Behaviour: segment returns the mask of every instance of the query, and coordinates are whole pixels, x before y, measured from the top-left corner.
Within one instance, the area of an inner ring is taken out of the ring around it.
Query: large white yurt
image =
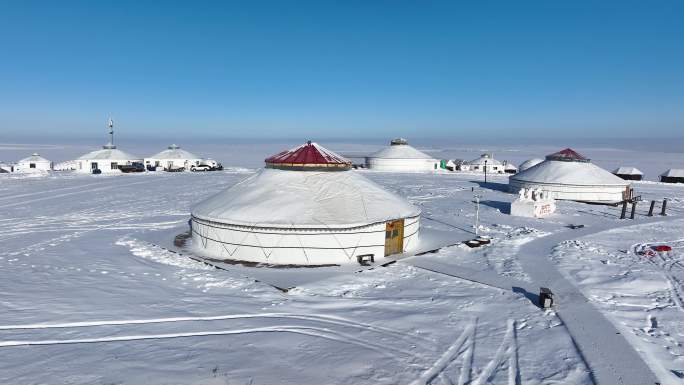
[[[17,162],[14,166],[14,172],[43,172],[48,171],[52,169],[52,162],[36,153],[34,153],[30,156],[22,159]]]
[[[462,171],[482,172],[486,172],[491,173],[505,173],[505,167],[503,163],[493,158],[492,154],[485,153],[478,158],[470,161],[464,162],[460,167]]]
[[[142,163],[143,159],[118,149],[114,144],[114,123],[110,117],[107,124],[110,136],[109,143],[105,145],[100,149],[87,153],[76,159],[76,172],[90,173],[97,169],[103,173],[120,172],[119,166],[128,165],[135,163]]]
[[[124,165],[130,165],[138,162],[142,162],[142,158],[130,154],[119,149],[114,145],[109,144],[102,146],[102,149],[96,150],[83,155],[76,160],[77,164],[76,171],[80,172],[91,173],[93,170],[98,169],[103,173],[120,172],[118,167]]]
[[[518,172],[521,172],[526,170],[544,161],[543,159],[537,158],[533,158],[527,160],[520,164],[518,168]]]
[[[144,159],[145,166],[154,167],[162,167],[166,170],[174,170],[181,169],[190,170],[190,167],[194,165],[199,165],[202,159],[198,156],[188,151],[181,149],[178,145],[172,144],[165,150]]]
[[[376,262],[388,255],[409,251],[416,247],[419,229],[420,210],[400,197],[389,192],[352,169],[350,161],[314,143],[308,142],[303,145],[267,158],[265,168],[243,181],[195,206],[191,213],[192,241],[197,252],[211,258],[282,265],[323,265],[357,263],[360,258],[368,258],[371,254]]]
[[[557,199],[592,202],[617,202],[631,198],[632,190],[628,182],[591,163],[589,159],[569,148],[547,156],[546,160],[519,173],[509,178],[509,187],[512,192],[517,192],[522,188],[541,189],[549,193],[550,197]]]
[[[438,170],[441,161],[433,158],[409,145],[407,140],[402,138],[398,138],[391,141],[389,146],[370,155],[365,159],[366,167],[373,170],[390,171],[421,172]]]

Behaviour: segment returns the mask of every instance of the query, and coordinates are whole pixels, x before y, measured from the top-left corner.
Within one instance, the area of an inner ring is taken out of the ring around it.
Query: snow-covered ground
[[[515,197],[505,192],[506,176],[494,176],[484,185],[481,175],[449,173],[431,174],[406,174],[363,171],[366,176],[405,197],[423,209],[422,227],[451,232],[455,240],[471,237],[474,212],[473,187],[483,195],[481,209],[482,232],[493,238],[492,245],[475,251],[456,245],[435,253],[356,273],[345,273],[300,285],[286,293],[247,276],[241,271],[217,270],[152,244],[153,234],[185,229],[192,205],[252,174],[255,170],[238,168],[212,173],[153,173],[111,176],[56,173],[40,176],[0,175],[0,355],[0,384],[554,384],[589,384],[604,378],[596,366],[616,364],[611,356],[590,362],[593,356],[610,350],[611,346],[587,347],[568,311],[579,307],[564,306],[585,295],[591,304],[587,319],[605,316],[623,338],[664,385],[682,383],[684,337],[682,255],[684,187],[640,182],[635,186],[644,199],[669,199],[669,217],[645,218],[646,204],[639,205],[637,221],[619,220],[619,208],[559,201],[557,214],[545,220],[510,217],[506,207]],[[544,311],[535,306],[533,290],[542,285],[555,289],[559,286],[557,310]],[[649,243],[668,243],[675,247],[670,254],[647,258],[636,253]],[[518,252],[535,242],[549,255],[535,256]],[[472,271],[488,275],[492,282],[477,283],[467,277]],[[584,234],[567,228],[567,224],[585,224]],[[420,267],[421,263],[441,266],[441,273]],[[543,280],[557,274],[571,284]],[[507,283],[516,281],[528,289],[512,290]],[[615,378],[614,384],[635,383],[633,379]],[[531,257],[545,259],[535,267]]]

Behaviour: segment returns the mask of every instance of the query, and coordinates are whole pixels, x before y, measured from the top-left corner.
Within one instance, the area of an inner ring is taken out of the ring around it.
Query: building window
[[[111,162],[111,165],[110,166],[112,170],[114,170],[118,168],[118,166],[117,162]]]
[[[34,163],[30,163],[29,166],[29,168],[33,168],[34,170],[36,168],[36,164]]]

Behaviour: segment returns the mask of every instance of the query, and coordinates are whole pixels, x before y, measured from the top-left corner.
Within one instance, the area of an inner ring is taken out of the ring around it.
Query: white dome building
[[[50,171],[52,168],[52,162],[45,158],[40,156],[38,153],[34,153],[30,156],[22,159],[17,162],[14,166],[14,172],[41,172]]]
[[[566,149],[547,156],[546,160],[514,175],[509,178],[509,189],[516,194],[521,188],[541,189],[549,193],[549,196],[555,199],[594,202],[618,202],[631,197],[632,191],[628,182],[593,164],[585,157],[570,149]]]
[[[492,155],[485,153],[480,156],[479,158],[463,163],[460,168],[463,171],[481,172],[485,172],[485,166],[487,173],[505,173],[505,168],[504,163],[494,159]]]
[[[166,171],[182,169],[189,170],[192,165],[199,165],[202,160],[200,157],[192,153],[182,149],[178,145],[172,144],[165,150],[144,159],[145,166],[154,167],[163,167]]]
[[[407,172],[417,172],[433,171],[438,169],[440,165],[440,160],[433,158],[409,145],[407,141],[402,138],[391,140],[390,146],[374,153],[365,158],[366,167],[373,170]]]
[[[537,158],[533,158],[527,160],[520,164],[518,168],[518,172],[521,172],[526,170],[544,161],[543,159]]]
[[[359,259],[372,255],[376,261],[390,255],[414,249],[418,239],[420,210],[395,194],[389,192],[351,169],[350,161],[314,143],[308,143],[266,159],[266,167],[245,180],[195,206],[191,214],[191,223],[193,246],[199,253],[212,258],[280,265],[324,265],[357,263]]]
[[[118,167],[124,165],[130,165],[134,163],[142,162],[142,158],[130,154],[116,148],[118,147],[111,144],[103,145],[102,149],[93,151],[83,155],[76,160],[77,165],[76,172],[91,173],[93,170],[98,169],[103,173],[120,172]]]

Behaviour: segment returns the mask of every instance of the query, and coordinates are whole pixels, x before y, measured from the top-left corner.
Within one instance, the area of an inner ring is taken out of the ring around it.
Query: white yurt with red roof
[[[352,170],[350,161],[314,143],[308,142],[303,145],[267,158],[266,168],[192,208],[191,221],[193,245],[198,252],[211,258],[281,265],[324,265],[354,263],[371,255],[377,261],[388,255],[401,253],[415,248],[418,236],[420,210],[406,201]]]
[[[536,189],[541,189],[549,193],[550,197],[557,199],[592,202],[618,202],[631,197],[631,188],[628,182],[591,163],[589,159],[569,148],[547,156],[545,160],[514,175],[509,178],[509,187],[512,192],[518,192],[521,188]]]

